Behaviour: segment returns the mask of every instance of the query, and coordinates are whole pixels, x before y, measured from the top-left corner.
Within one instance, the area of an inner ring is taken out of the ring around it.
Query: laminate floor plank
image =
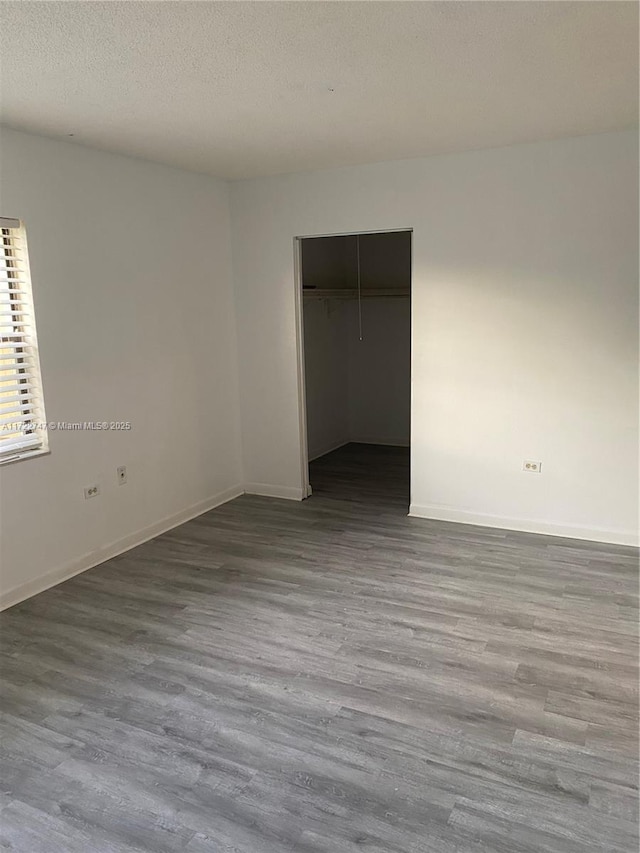
[[[0,848],[25,853],[498,853],[636,853],[638,846],[638,551],[626,547],[408,518],[408,450],[352,444],[311,463],[312,498],[300,503],[244,495],[1,614]]]

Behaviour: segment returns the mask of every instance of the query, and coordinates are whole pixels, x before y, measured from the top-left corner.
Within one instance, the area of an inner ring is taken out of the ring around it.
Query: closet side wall
[[[348,442],[349,438],[348,347],[347,337],[348,303],[335,300],[330,302],[309,300],[304,302],[304,333],[308,452],[310,460],[322,455]]]

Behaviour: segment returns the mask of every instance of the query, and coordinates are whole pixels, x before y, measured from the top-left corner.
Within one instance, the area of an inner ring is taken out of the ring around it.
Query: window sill
[[[21,451],[17,451],[13,454],[9,454],[4,458],[0,456],[0,467],[17,462],[45,455],[49,455],[51,451],[48,447],[43,447]]]

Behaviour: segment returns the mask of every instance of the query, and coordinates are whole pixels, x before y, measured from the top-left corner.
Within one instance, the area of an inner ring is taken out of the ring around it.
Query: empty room
[[[441,2],[0,1],[0,849],[29,853],[638,853],[639,293],[638,151],[639,5],[625,0]]]

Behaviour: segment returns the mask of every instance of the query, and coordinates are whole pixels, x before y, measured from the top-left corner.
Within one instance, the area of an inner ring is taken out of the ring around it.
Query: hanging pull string
[[[359,341],[363,341],[362,314],[361,280],[360,259],[360,235],[356,235],[357,259],[357,276],[358,298],[358,311],[359,333]]]

